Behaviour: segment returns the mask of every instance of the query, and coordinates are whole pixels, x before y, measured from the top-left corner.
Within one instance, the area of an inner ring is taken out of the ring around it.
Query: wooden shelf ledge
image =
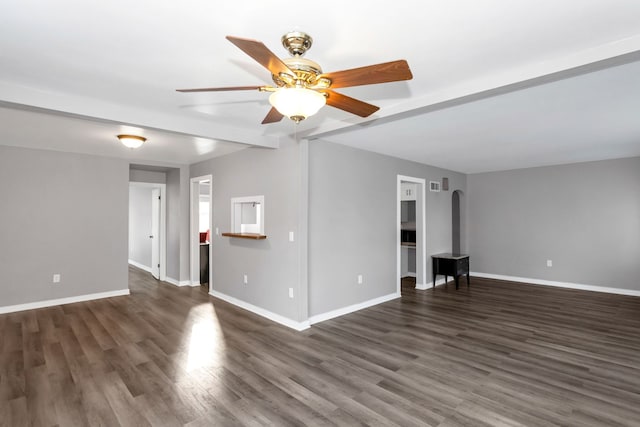
[[[268,237],[265,235],[253,233],[235,233],[225,232],[227,233],[222,233],[222,236],[227,237],[242,238],[247,239],[260,240],[265,239]]]

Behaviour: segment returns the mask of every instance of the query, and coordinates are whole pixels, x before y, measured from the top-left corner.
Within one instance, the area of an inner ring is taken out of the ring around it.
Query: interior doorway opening
[[[128,263],[151,273],[154,278],[162,281],[166,280],[166,184],[138,182],[130,182],[129,191],[129,214]]]
[[[190,257],[191,261],[190,276],[190,282],[192,286],[206,286],[209,292],[212,288],[212,242],[213,215],[212,188],[212,175],[207,175],[191,179],[191,203],[190,240],[191,244]]]
[[[464,203],[463,192],[460,190],[455,190],[452,194],[452,254],[461,254],[465,253],[465,244],[464,240],[465,232],[464,228],[465,224],[464,217]]]
[[[397,230],[397,291],[399,295],[402,287],[402,278],[415,277],[415,289],[427,289],[426,272],[426,206],[425,179],[397,175],[397,218],[396,222]]]
[[[452,253],[457,254],[461,253],[460,248],[460,196],[459,191],[454,191],[452,195]]]

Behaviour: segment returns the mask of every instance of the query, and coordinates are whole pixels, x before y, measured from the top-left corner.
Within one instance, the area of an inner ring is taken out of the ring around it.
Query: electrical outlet
[[[552,267],[552,260],[547,260],[546,263],[547,267]]]
[[[294,242],[294,233],[295,232],[291,231],[289,233],[289,240],[290,242]]]
[[[357,276],[357,282],[358,284],[362,284],[363,282],[363,274],[362,276],[361,274]]]
[[[61,275],[59,274],[54,274],[52,280],[53,283],[60,283],[61,279]]]
[[[248,284],[248,276],[245,274],[243,278],[243,282],[245,285]]]
[[[294,298],[294,292],[293,288],[289,288],[289,298]]]

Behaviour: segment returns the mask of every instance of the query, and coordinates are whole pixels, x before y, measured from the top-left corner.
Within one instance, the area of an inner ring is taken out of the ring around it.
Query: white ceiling
[[[640,4],[637,0],[437,1],[369,1],[365,3],[327,0],[318,4],[287,8],[260,1],[213,2],[209,0],[174,2],[112,0],[108,2],[4,0],[0,5],[0,144],[124,157],[139,163],[187,164],[254,145],[273,147],[295,130],[292,121],[260,125],[269,108],[267,94],[253,91],[180,94],[175,88],[270,84],[270,73],[225,39],[226,34],[262,40],[276,55],[287,57],[279,36],[292,29],[307,31],[315,40],[307,57],[320,63],[328,72],[406,58],[415,77],[412,81],[339,89],[342,93],[382,107],[379,112],[364,120],[328,106],[296,128],[300,135],[327,140],[468,173],[640,155],[640,120],[634,120],[640,110]],[[115,135],[130,127],[148,137],[150,142],[135,152],[118,146]]]

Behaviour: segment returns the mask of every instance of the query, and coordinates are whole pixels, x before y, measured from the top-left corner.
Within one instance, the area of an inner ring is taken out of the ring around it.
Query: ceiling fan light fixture
[[[302,57],[314,42],[308,34],[296,31],[283,35],[282,40],[283,45],[293,57],[284,59],[279,58],[260,41],[232,36],[225,36],[228,40],[270,72],[275,86],[248,86],[178,89],[179,92],[212,92],[238,90],[258,90],[262,92],[274,92],[268,100],[272,106],[261,124],[280,122],[285,116],[297,123],[314,114],[326,104],[330,106],[364,118],[378,111],[379,107],[334,91],[335,89],[408,80],[413,78],[407,61],[403,59],[334,72],[324,73],[318,63]]]
[[[289,118],[297,123],[317,113],[326,103],[326,98],[322,93],[309,89],[297,87],[289,88],[285,87],[277,90],[270,95],[269,100],[270,104],[275,108],[283,115]]]
[[[129,148],[133,149],[138,148],[143,145],[146,140],[147,139],[141,136],[121,134],[116,136],[123,145]]]

